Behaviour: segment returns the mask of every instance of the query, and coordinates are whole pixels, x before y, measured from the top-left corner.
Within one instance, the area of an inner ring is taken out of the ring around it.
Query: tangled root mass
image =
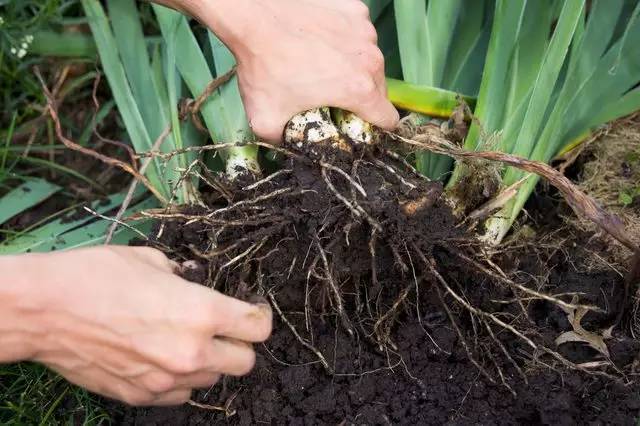
[[[543,355],[566,366],[578,367],[548,347],[550,343],[524,331],[530,320],[520,298],[570,305],[517,284],[478,255],[480,245],[453,214],[440,184],[423,178],[402,158],[380,145],[360,147],[348,154],[329,149],[317,151],[313,161],[305,154],[290,152],[281,170],[264,178],[230,182],[208,175],[204,206],[158,211],[153,216],[159,219],[154,236],[162,246],[172,248],[171,256],[183,260],[197,260],[198,267],[185,271],[186,277],[239,298],[257,294],[269,299],[282,322],[288,326],[301,344],[315,355],[329,373],[337,373],[324,354],[313,345],[313,328],[320,322],[331,321],[359,342],[368,342],[383,351],[395,349],[393,328],[406,311],[417,312],[418,319],[440,316],[449,320],[470,360],[488,380],[501,383],[513,392],[507,376],[527,378],[513,356],[514,351],[531,360]],[[488,303],[476,289],[467,289],[447,267],[458,263],[503,287],[504,298],[512,303]],[[505,332],[518,340],[518,347],[507,348],[499,336]],[[465,291],[477,295],[472,302],[468,299]],[[509,374],[500,366],[509,365]]]

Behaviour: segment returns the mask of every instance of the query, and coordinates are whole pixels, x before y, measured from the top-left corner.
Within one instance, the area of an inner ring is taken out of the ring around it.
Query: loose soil
[[[113,404],[114,423],[143,425],[232,423],[309,424],[635,424],[640,408],[639,387],[632,382],[640,343],[630,336],[625,322],[614,329],[613,337],[607,340],[609,359],[583,343],[574,342],[555,347],[555,338],[572,328],[566,311],[553,301],[532,296],[532,291],[554,294],[567,303],[575,293],[580,304],[600,306],[602,312],[588,312],[580,325],[596,334],[615,324],[624,300],[623,278],[607,265],[594,269],[590,258],[606,249],[599,240],[572,227],[551,235],[540,229],[535,238],[522,237],[488,260],[485,252],[451,213],[440,185],[423,181],[382,151],[371,152],[356,152],[357,168],[340,156],[316,156],[341,171],[289,158],[283,173],[243,192],[211,175],[204,208],[156,212],[159,222],[153,236],[177,261],[196,260],[199,267],[185,271],[185,277],[242,299],[258,294],[277,304],[273,335],[267,343],[257,346],[257,366],[246,378],[227,378],[211,389],[198,392],[193,400],[222,410],[186,406],[170,408],[131,408]],[[495,318],[518,332],[512,332],[495,322]],[[531,291],[514,288],[513,281]]]

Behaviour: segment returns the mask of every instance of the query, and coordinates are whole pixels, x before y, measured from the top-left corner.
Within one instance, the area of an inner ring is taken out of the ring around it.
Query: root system
[[[395,333],[400,320],[411,311],[435,347],[440,347],[421,321],[433,313],[447,317],[469,359],[489,382],[500,383],[514,395],[513,374],[526,381],[523,361],[540,365],[557,365],[621,381],[625,378],[610,360],[599,356],[597,368],[570,360],[559,352],[552,338],[539,334],[530,317],[531,306],[538,302],[556,306],[563,311],[602,312],[600,307],[582,302],[576,294],[549,295],[504,272],[484,254],[482,245],[453,212],[441,184],[427,180],[384,144],[354,146],[351,153],[316,146],[314,159],[293,148],[279,148],[287,156],[283,169],[261,179],[232,182],[209,174],[202,206],[168,208],[143,213],[159,221],[152,239],[161,247],[171,247],[170,256],[183,261],[197,260],[198,267],[185,270],[186,277],[241,299],[256,294],[269,298],[279,319],[330,375],[351,374],[328,361],[333,358],[315,344],[317,328],[330,324],[339,328],[355,343],[372,345],[382,354],[398,351]],[[475,285],[490,286],[502,296],[501,300],[488,300]],[[519,343],[508,348],[501,336],[507,333]],[[580,193],[571,200],[581,202]]]

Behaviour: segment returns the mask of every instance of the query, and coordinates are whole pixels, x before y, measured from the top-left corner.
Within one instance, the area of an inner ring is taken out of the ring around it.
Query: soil
[[[510,373],[517,396],[513,395],[503,386],[488,381],[470,361],[442,311],[424,308],[421,322],[440,348],[435,346],[412,312],[405,315],[394,330],[397,352],[382,353],[374,346],[350,337],[331,323],[314,322],[317,347],[325,353],[338,374],[330,376],[299,343],[282,322],[276,320],[274,336],[263,346],[258,348],[257,366],[252,374],[242,379],[228,378],[207,392],[200,392],[194,400],[223,407],[228,401],[232,416],[188,406],[173,408],[119,408],[115,420],[117,424],[155,425],[182,424],[196,425],[221,423],[240,424],[551,424],[555,425],[592,424],[636,424],[640,405],[639,387],[560,368],[555,371],[540,365],[532,365],[526,370],[528,385]],[[550,285],[562,283],[564,287],[582,287],[597,295],[596,289],[607,288],[618,281],[613,273],[578,274],[567,263],[559,262],[549,280]],[[543,305],[534,307],[533,318],[551,335],[567,328],[566,318]],[[630,365],[640,348],[639,342],[620,336],[610,348],[617,365]],[[570,351],[575,359],[592,359],[595,355],[583,346],[575,345]],[[293,300],[289,309],[296,310],[300,306]],[[423,306],[429,306],[429,300],[422,300]],[[513,339],[506,339],[505,344],[513,344]]]
[[[244,378],[227,378],[211,389],[194,394],[193,401],[212,406],[208,409],[186,405],[172,408],[132,408],[113,403],[112,414],[116,424],[148,425],[257,424],[636,424],[640,408],[640,388],[632,381],[640,345],[617,320],[624,299],[623,278],[609,266],[594,268],[590,258],[606,249],[597,239],[574,228],[550,235],[540,229],[536,237],[509,244],[488,263],[483,251],[450,211],[439,184],[424,182],[387,157],[384,163],[393,166],[395,173],[375,163],[384,153],[359,152],[355,158],[363,160],[357,172],[338,156],[329,158],[332,165],[344,171],[343,175],[290,159],[286,165],[288,171],[251,190],[235,191],[232,185],[215,179],[206,199],[207,207],[162,213],[154,235],[176,260],[197,260],[199,267],[188,271],[184,277],[243,299],[256,292],[277,304],[273,337],[258,347],[256,370]],[[602,312],[587,312],[580,325],[597,334],[616,324],[612,337],[606,340],[609,357],[578,341],[555,346],[557,336],[573,329],[565,307],[510,286],[504,276],[522,286],[572,302],[566,293],[578,295],[580,304],[600,306]],[[335,194],[350,194],[351,208]],[[356,203],[367,213],[355,221]],[[261,203],[261,197],[286,189]],[[496,318],[517,332],[498,325]],[[368,196],[357,195],[361,188]]]

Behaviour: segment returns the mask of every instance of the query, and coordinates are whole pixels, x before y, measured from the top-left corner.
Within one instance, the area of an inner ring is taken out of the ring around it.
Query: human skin
[[[158,251],[150,248],[118,247],[98,247],[59,253],[0,257],[0,362],[33,361],[43,363],[73,382],[94,392],[135,405],[174,405],[188,401],[192,389],[212,386],[222,374],[242,375],[253,367],[255,356],[250,343],[265,341],[271,332],[272,312],[267,304],[252,305],[185,281],[175,274],[176,266]],[[183,11],[195,17],[214,31],[236,56],[240,89],[252,128],[259,137],[276,142],[281,140],[285,124],[297,113],[319,106],[331,106],[345,109],[382,128],[391,129],[397,124],[398,114],[386,97],[383,56],[376,45],[376,32],[369,19],[366,6],[359,0],[162,0],[163,4]]]
[[[268,304],[250,304],[226,296],[205,287],[185,281],[174,273],[178,266],[157,250],[144,247],[99,247],[66,252],[0,257],[0,342],[0,363],[28,360],[45,364],[72,382],[97,393],[135,405],[173,405],[188,401],[193,389],[212,386],[222,374],[241,375],[248,373],[254,365],[255,355],[250,343],[265,341],[271,332],[272,313]]]

